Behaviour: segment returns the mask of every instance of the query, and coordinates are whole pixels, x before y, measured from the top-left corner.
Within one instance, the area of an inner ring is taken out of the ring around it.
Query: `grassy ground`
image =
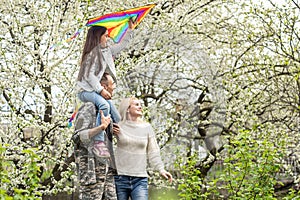
[[[163,189],[151,188],[150,186],[149,191],[149,200],[177,200],[179,199],[178,195],[178,192],[175,190],[167,189]]]

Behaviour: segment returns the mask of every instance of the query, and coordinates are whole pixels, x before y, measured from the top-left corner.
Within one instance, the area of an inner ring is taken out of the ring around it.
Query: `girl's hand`
[[[111,95],[107,90],[103,88],[101,92],[100,93],[100,94],[104,99],[109,100],[111,99]]]
[[[135,21],[134,23],[132,18],[130,18],[128,23],[129,25],[129,27],[132,31],[135,27],[136,25]]]

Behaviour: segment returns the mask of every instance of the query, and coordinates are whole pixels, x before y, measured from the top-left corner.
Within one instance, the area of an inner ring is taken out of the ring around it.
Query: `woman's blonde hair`
[[[134,97],[128,97],[130,98],[125,98],[121,100],[119,107],[119,112],[121,117],[121,121],[131,120],[128,117],[128,108],[130,108],[131,102],[135,100],[139,100],[138,98]],[[143,122],[143,120],[142,119],[138,119],[138,121]]]

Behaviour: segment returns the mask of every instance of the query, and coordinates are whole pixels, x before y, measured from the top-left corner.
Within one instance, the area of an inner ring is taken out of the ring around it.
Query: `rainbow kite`
[[[107,28],[109,37],[112,38],[115,43],[116,43],[120,42],[122,38],[125,34],[129,27],[128,23],[131,19],[135,22],[135,26],[137,26],[144,18],[156,4],[151,4],[147,5],[118,12],[117,12],[106,14],[102,16],[90,19],[88,21],[85,26],[87,27],[96,26],[103,26]],[[60,45],[64,42],[69,42],[76,38],[80,33],[83,29],[84,28],[81,28],[70,38],[51,47],[49,48],[52,49],[56,46]]]
[[[86,26],[90,27],[91,26],[103,26],[107,28],[108,29],[109,37],[111,38],[117,43],[120,41],[128,29],[128,21],[132,19],[135,23],[137,25],[139,24],[155,5],[156,4],[151,4],[144,6],[140,7],[118,12],[108,14],[88,20]]]

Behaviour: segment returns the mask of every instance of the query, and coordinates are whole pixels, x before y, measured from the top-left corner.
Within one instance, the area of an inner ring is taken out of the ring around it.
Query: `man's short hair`
[[[105,72],[102,77],[100,83],[107,85],[108,85],[108,79],[109,73]]]

